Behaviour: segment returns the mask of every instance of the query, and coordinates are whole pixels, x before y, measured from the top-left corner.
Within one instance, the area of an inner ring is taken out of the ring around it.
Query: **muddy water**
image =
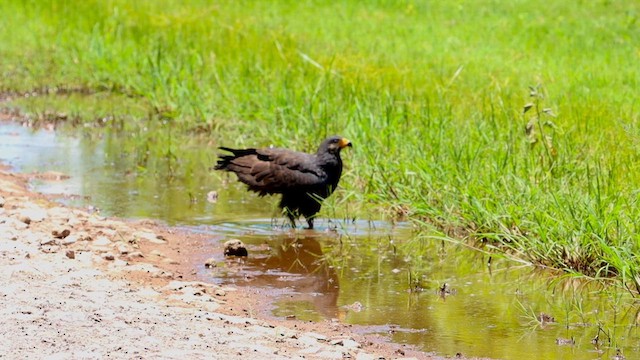
[[[550,277],[515,262],[489,256],[427,234],[416,234],[408,224],[394,224],[370,220],[322,219],[314,231],[283,229],[273,200],[256,198],[239,186],[224,184],[224,178],[207,170],[214,162],[215,152],[209,144],[183,143],[176,151],[181,172],[170,172],[177,166],[161,161],[140,161],[143,156],[130,145],[131,138],[113,134],[34,132],[17,125],[0,125],[0,161],[7,162],[20,171],[58,171],[72,176],[66,181],[40,181],[34,184],[39,191],[62,195],[60,201],[77,206],[97,206],[104,214],[134,218],[158,218],[170,224],[211,235],[212,243],[237,237],[247,244],[250,255],[247,259],[224,259],[219,253],[203,254],[193,262],[202,277],[212,282],[264,288],[276,295],[272,316],[318,321],[337,319],[347,323],[367,325],[368,331],[386,334],[395,341],[410,343],[442,355],[483,356],[506,359],[611,359],[619,351],[629,359],[636,358],[640,348],[640,335],[637,328],[638,306],[624,293],[615,293],[568,280],[549,282]],[[200,264],[209,257],[217,258],[217,268],[205,269]],[[210,191],[219,192],[216,203],[205,200]]]

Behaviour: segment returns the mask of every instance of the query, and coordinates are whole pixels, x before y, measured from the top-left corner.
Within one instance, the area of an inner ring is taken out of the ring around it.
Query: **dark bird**
[[[300,216],[304,216],[308,224],[309,229],[313,229],[313,220],[321,208],[322,201],[332,194],[336,188],[340,179],[342,171],[342,162],[340,153],[343,148],[352,146],[350,141],[340,136],[332,136],[323,141],[315,154],[311,154],[279,148],[261,148],[235,149],[220,147],[221,150],[228,151],[232,155],[220,155],[215,170],[225,170],[235,173],[240,181],[248,185],[248,189],[257,193],[261,196],[269,194],[283,194],[279,206],[286,214],[294,228],[296,219]]]

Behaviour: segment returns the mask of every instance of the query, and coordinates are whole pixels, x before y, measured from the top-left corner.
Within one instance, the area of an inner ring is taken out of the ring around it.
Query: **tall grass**
[[[326,134],[340,133],[352,138],[356,148],[347,161],[343,198],[389,214],[406,216],[420,224],[441,229],[449,234],[480,240],[535,263],[596,277],[615,276],[637,289],[639,285],[638,188],[638,132],[640,4],[620,1],[454,1],[450,2],[400,1],[321,2],[317,1],[122,1],[47,1],[8,0],[0,3],[3,16],[0,22],[0,87],[7,91],[19,92],[41,88],[87,89],[120,94],[141,101],[149,110],[149,118],[161,121],[182,136],[201,131],[228,145],[274,144],[312,150]]]

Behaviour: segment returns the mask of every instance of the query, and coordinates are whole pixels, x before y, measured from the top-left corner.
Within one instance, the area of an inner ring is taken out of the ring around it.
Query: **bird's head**
[[[347,139],[341,136],[331,136],[323,141],[318,150],[318,153],[322,153],[326,152],[334,154],[339,154],[342,149],[346,147],[352,147],[352,143]]]

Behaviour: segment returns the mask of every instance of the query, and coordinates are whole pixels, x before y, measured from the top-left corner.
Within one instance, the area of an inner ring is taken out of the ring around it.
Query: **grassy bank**
[[[204,132],[214,140],[238,145],[271,144],[311,149],[327,134],[340,133],[352,139],[356,147],[348,159],[349,168],[337,208],[348,202],[388,214],[405,214],[420,224],[488,243],[528,261],[590,276],[616,276],[629,286],[640,286],[638,210],[640,176],[638,167],[639,119],[637,109],[640,72],[640,4],[620,1],[459,1],[453,2],[379,1],[327,3],[310,1],[118,1],[6,1],[0,3],[0,28],[0,88],[18,93],[32,89],[61,88],[120,95],[144,109],[135,117],[114,106],[109,112],[126,130],[150,121],[161,122],[179,137]],[[38,105],[25,99],[14,102],[28,109]]]

